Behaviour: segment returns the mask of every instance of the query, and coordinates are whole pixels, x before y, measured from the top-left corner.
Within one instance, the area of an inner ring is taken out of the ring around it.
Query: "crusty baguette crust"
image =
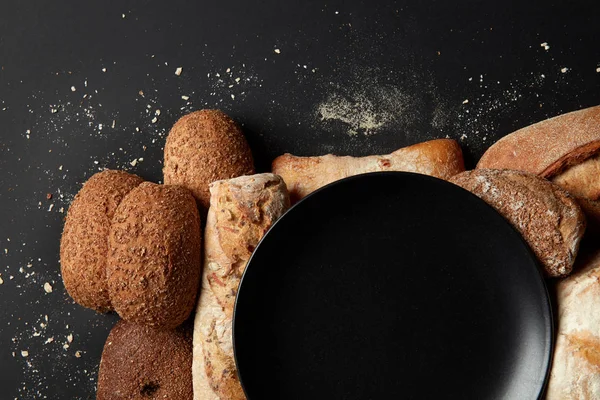
[[[523,236],[539,260],[547,275],[553,277],[564,276],[570,273],[579,248],[579,244],[585,230],[585,218],[582,211],[571,195],[553,183],[535,175],[519,171],[482,169],[462,172],[451,178],[450,181],[472,192],[492,206],[510,222]]]
[[[285,154],[276,158],[272,164],[272,172],[282,176],[288,188],[293,203],[326,184],[351,176],[370,172],[389,171],[402,171],[419,173],[429,175],[443,179],[447,179],[456,174],[465,170],[462,151],[457,142],[451,139],[436,139],[399,149],[388,155],[375,155],[363,157],[337,156],[331,154],[317,157],[301,157]]]
[[[558,308],[558,316],[557,337],[553,362],[546,395],[546,400],[567,400],[600,399],[600,315],[598,311],[600,307],[600,251],[597,251],[582,261],[574,274],[565,279],[558,282],[556,289]]]
[[[547,178],[554,176],[571,166],[578,164],[599,152],[600,148],[600,106],[595,106],[554,117],[523,128],[502,138],[491,146],[480,159],[477,168],[506,169],[522,170]]]
[[[254,248],[269,228],[289,207],[289,198],[285,184],[281,177],[269,173],[241,177],[223,181],[214,182],[210,187],[211,196],[205,231],[205,241],[204,264],[201,292],[195,318],[193,344],[193,379],[195,400],[244,400],[245,396],[238,379],[233,355],[232,332],[232,315],[234,302],[241,275]]]
[[[235,299],[239,282],[249,259],[258,243],[272,225],[290,206],[289,197],[284,181],[281,177],[268,173],[213,182],[210,187],[211,193],[211,201],[210,206],[214,209],[215,221],[207,229],[214,229],[214,234],[218,240],[218,244],[207,249],[205,266],[208,273],[208,280],[214,295],[228,317],[232,316]]]

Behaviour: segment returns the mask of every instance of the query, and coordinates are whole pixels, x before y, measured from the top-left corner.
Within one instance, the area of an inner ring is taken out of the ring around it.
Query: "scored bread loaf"
[[[462,150],[456,141],[449,139],[438,139],[417,144],[399,149],[390,154],[358,157],[327,155],[315,157],[301,157],[285,154],[276,158],[272,164],[272,172],[282,176],[288,188],[293,203],[317,189],[330,183],[351,176],[370,172],[391,171],[400,171],[420,173],[443,179],[447,179],[456,174],[465,170]]]
[[[546,396],[546,400],[565,400],[600,399],[600,315],[598,311],[600,307],[600,251],[598,250],[579,262],[575,273],[556,284],[556,297],[558,309],[557,318],[557,335],[553,360]]]
[[[206,222],[204,248],[204,268],[202,276],[202,286],[194,323],[193,371],[194,393],[194,400],[244,400],[245,396],[238,379],[233,354],[232,331],[232,317],[235,298],[240,280],[252,252],[271,225],[289,208],[289,196],[284,182],[280,176],[267,173],[214,182],[210,186],[210,205]]]
[[[551,180],[580,199],[585,199],[589,201],[580,201],[591,222],[590,226],[596,231],[600,230],[600,206],[591,203],[600,200],[600,106],[595,106],[554,117],[523,128],[500,139],[485,152],[478,163],[477,168],[511,169],[529,172]]]
[[[450,181],[470,191],[491,205],[513,225],[522,235],[539,260],[547,276],[556,277],[568,275],[571,271],[585,228],[585,218],[579,206],[567,192],[551,182],[532,174],[510,170],[477,169],[459,174],[451,178]]]

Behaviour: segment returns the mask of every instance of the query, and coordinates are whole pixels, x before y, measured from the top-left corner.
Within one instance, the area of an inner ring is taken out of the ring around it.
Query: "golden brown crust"
[[[538,176],[519,171],[503,170],[480,169],[461,173],[451,178],[450,181],[472,192],[492,206],[512,224],[523,236],[539,260],[547,276],[555,277],[564,276],[570,273],[579,248],[580,241],[585,231],[585,217],[575,200],[565,191],[556,185]]]
[[[525,127],[502,138],[491,146],[480,159],[477,168],[485,168],[500,169],[507,168],[529,172],[548,178],[556,175],[571,166],[581,163],[586,159],[598,153],[600,149],[600,106],[596,106],[565,114]]]
[[[209,184],[217,180],[228,179],[243,175],[249,175],[254,173],[252,153],[240,128],[230,117],[218,110],[201,110],[186,115],[177,121],[171,130],[167,138],[164,150],[164,164],[163,171],[165,184],[181,185],[191,190],[194,196],[204,208],[208,208],[210,199]]]
[[[282,178],[274,174],[266,173],[214,182],[210,185],[211,197],[211,208],[215,216],[215,223],[206,227],[206,234],[214,234],[218,241],[218,245],[207,249],[205,255],[205,266],[207,270],[208,280],[215,296],[227,315],[231,318],[237,291],[237,287],[249,259],[258,243],[272,225],[290,206],[288,191]]]
[[[558,313],[557,337],[551,371],[546,396],[546,400],[565,400],[596,399],[600,398],[600,315],[598,311],[600,304],[600,251],[596,251],[585,258],[577,261],[577,270],[570,276],[558,282],[556,286]]]
[[[115,212],[110,230],[107,275],[110,298],[115,309],[123,319],[160,328],[171,329],[183,323],[194,307],[200,278],[200,256],[201,250],[200,221],[195,201],[190,192],[182,187],[161,185],[145,182],[130,192],[123,200]]]
[[[238,378],[233,357],[232,330],[232,318],[234,302],[241,276],[254,248],[270,227],[285,211],[289,205],[289,197],[284,183],[281,177],[267,173],[221,181],[211,184],[211,205],[208,212],[205,235],[204,269],[202,279],[202,287],[194,325],[194,394],[196,400],[244,400],[245,397]]]
[[[132,400],[167,399],[189,400],[193,399],[192,376],[191,370],[192,364],[192,342],[191,331],[188,327],[175,330],[159,330],[120,320],[112,329],[107,339],[102,355],[98,377],[97,400]]]
[[[343,178],[364,173],[384,171],[402,171],[419,173],[429,175],[443,179],[447,179],[460,172],[464,171],[464,162],[461,148],[456,141],[449,139],[436,139],[399,149],[388,155],[376,155],[364,157],[335,156],[331,154],[317,157],[299,157],[287,154],[277,157],[272,164],[272,172],[282,176],[288,188],[293,203],[319,188],[327,184]]]
[[[572,166],[551,178],[552,181],[575,196],[581,198],[596,200],[600,199],[600,155],[597,154],[578,164]]]
[[[68,211],[62,236],[60,246],[61,272],[66,290],[77,303],[100,312],[107,312],[113,309],[110,302],[106,280],[106,256],[108,248],[108,236],[111,220],[116,209],[126,194],[143,182],[143,178],[121,171],[107,170],[93,175],[83,186],[74,199]]]

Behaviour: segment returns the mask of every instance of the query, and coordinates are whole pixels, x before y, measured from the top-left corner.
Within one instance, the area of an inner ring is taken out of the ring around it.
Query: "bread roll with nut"
[[[109,246],[107,266],[107,276],[110,299],[117,313],[125,320],[162,329],[173,329],[185,321],[195,306],[201,271],[201,252],[200,221],[195,201],[191,193],[184,187],[161,185],[145,182],[130,192],[123,200],[117,209],[113,218],[109,236]]]
[[[581,261],[581,267],[572,275],[558,282],[556,286],[556,299],[558,308],[557,319],[557,333],[554,356],[546,394],[546,400],[565,400],[600,399],[600,312],[600,250]]]
[[[194,357],[193,361],[194,395],[195,400],[235,400],[246,399],[238,379],[233,355],[232,332],[232,318],[234,303],[239,283],[248,261],[254,249],[270,227],[289,208],[289,196],[282,178],[273,174],[266,173],[214,182],[210,186],[211,198],[205,230],[204,265],[202,280],[202,287],[194,324]]]
[[[581,202],[590,222],[590,226],[597,232],[600,226],[600,206],[595,204],[600,198],[600,105],[561,115],[537,123],[521,129],[502,138],[491,146],[480,159],[476,168],[511,169],[529,172],[551,180],[578,198],[588,200]]]
[[[585,230],[585,218],[579,206],[569,193],[552,183],[535,175],[518,171],[506,170],[479,169],[471,171],[467,171],[450,178],[450,182],[454,183],[468,190],[484,200],[493,207],[509,221],[522,235],[539,260],[547,276],[554,277],[566,276],[571,272],[575,258],[578,252],[580,242]]]
[[[192,376],[191,372],[192,358],[192,338],[190,326],[181,327],[175,330],[159,330],[121,320],[112,329],[106,341],[102,354],[98,376],[98,383],[96,400],[121,400],[166,399],[189,400],[193,398]]]
[[[80,305],[101,312],[107,312],[113,309],[109,297],[106,275],[106,257],[108,249],[108,238],[111,221],[117,207],[125,196],[133,189],[143,182],[142,178],[122,171],[106,170],[95,174],[86,182],[76,196],[68,210],[60,245],[61,273],[65,287],[70,296]]]
[[[449,139],[438,139],[417,144],[397,150],[387,155],[376,155],[364,157],[336,156],[331,154],[317,157],[299,157],[287,154],[277,157],[272,164],[272,172],[281,176],[286,183],[293,203],[309,194],[315,190],[332,182],[351,176],[370,172],[391,171],[399,171],[414,172],[429,175],[443,179],[447,179],[456,174],[465,170],[462,150],[456,141]]]
[[[189,189],[204,209],[208,209],[210,197],[209,184],[217,180],[228,179],[243,175],[249,175],[254,173],[253,158],[248,144],[240,128],[231,118],[221,111],[217,110],[200,110],[184,116],[175,123],[168,135],[164,150],[164,162],[163,171],[165,184],[180,185]]]

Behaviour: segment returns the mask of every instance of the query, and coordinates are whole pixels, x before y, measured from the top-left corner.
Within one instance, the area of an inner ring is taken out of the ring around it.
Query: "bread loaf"
[[[246,399],[238,379],[233,355],[232,332],[232,316],[235,297],[241,276],[254,249],[266,232],[289,206],[289,197],[284,183],[280,176],[269,174],[259,174],[215,182],[210,185],[211,199],[205,230],[204,251],[204,268],[202,276],[202,287],[194,324],[194,353],[193,364],[194,396],[195,400],[235,400]]]
[[[184,322],[195,307],[200,278],[201,247],[200,221],[195,200],[187,189],[177,186],[161,185],[145,182],[130,192],[123,200],[117,209],[113,218],[109,238],[109,249],[107,261],[107,276],[110,299],[115,309],[122,318],[129,321],[164,329],[172,329]]]
[[[465,170],[462,152],[457,142],[450,139],[438,139],[417,144],[397,150],[387,155],[376,155],[364,157],[357,157],[328,155],[316,157],[299,157],[287,154],[277,157],[272,164],[272,172],[282,176],[288,188],[293,203],[326,184],[351,176],[370,172],[389,171],[399,171],[414,172],[429,175],[443,179],[447,179],[456,174]]]
[[[181,185],[189,189],[205,211],[209,205],[209,184],[215,181],[254,173],[253,158],[248,144],[240,128],[229,116],[218,110],[200,110],[184,116],[175,123],[168,135],[164,150],[164,164],[163,171],[165,184]]]
[[[600,399],[600,312],[600,251],[596,251],[585,259],[578,262],[578,268],[574,274],[558,282],[556,286],[556,299],[558,308],[557,319],[557,335],[551,372],[546,394],[546,400],[567,400]]]
[[[536,174],[551,180],[580,199],[585,199],[596,202],[600,197],[600,105],[554,117],[521,129],[502,138],[491,146],[480,159],[477,168],[509,169],[519,170]],[[584,207],[591,223],[590,226],[596,231],[600,230],[600,224],[594,223],[600,220],[600,207],[588,203]]]
[[[107,339],[103,350],[98,377],[97,400],[129,400],[164,399],[191,400],[193,396],[192,377],[191,371],[192,361],[192,341],[191,330],[189,326],[179,328],[175,330],[160,330],[120,320],[112,329]]]
[[[113,309],[109,296],[106,278],[106,267],[108,247],[108,237],[112,218],[116,209],[126,194],[143,182],[142,178],[122,171],[110,170],[105,170],[94,175],[85,183],[74,199],[68,211],[60,246],[61,273],[66,290],[77,303],[100,312],[107,312]]]
[[[539,260],[547,276],[554,277],[564,276],[570,273],[585,229],[585,218],[579,206],[568,193],[556,185],[535,175],[519,171],[505,170],[478,169],[471,171],[467,171],[452,177],[450,181],[472,192],[492,206],[510,222],[523,236]]]

